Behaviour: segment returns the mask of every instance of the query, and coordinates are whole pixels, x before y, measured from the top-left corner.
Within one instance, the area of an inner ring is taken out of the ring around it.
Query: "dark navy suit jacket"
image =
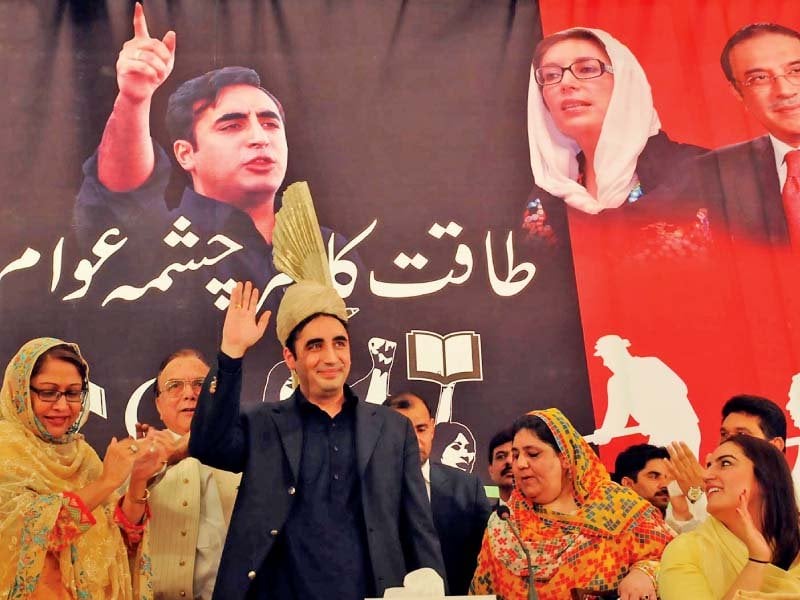
[[[717,149],[698,158],[688,182],[689,191],[714,202],[734,241],[744,241],[785,245],[789,243],[788,232],[782,203],[780,185],[774,157],[774,152],[769,136],[766,135],[749,141]]]
[[[477,477],[454,468],[436,463],[430,463],[431,506],[434,523],[439,536],[447,576],[448,592],[452,595],[466,595],[476,567],[478,555],[491,508],[481,483]]]
[[[239,412],[241,371],[230,358],[221,356],[207,377],[193,419],[189,453],[205,464],[230,471],[241,471],[243,475],[221,560],[213,598],[228,600],[246,597],[250,583],[270,553],[292,508],[294,498],[304,490],[297,488],[303,439],[303,430],[295,395],[285,402],[259,404],[251,411]],[[402,415],[386,407],[358,402],[356,406],[356,454],[368,551],[375,587],[380,596],[387,587],[401,586],[408,571],[429,566],[444,575],[440,549],[419,464],[419,449],[410,421]],[[335,597],[335,582],[331,582],[332,597]],[[345,394],[353,396],[346,386]]]

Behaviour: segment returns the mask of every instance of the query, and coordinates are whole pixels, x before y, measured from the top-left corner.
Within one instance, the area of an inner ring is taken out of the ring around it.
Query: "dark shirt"
[[[272,261],[272,246],[266,242],[255,226],[249,215],[229,205],[199,194],[192,187],[185,187],[179,207],[170,213],[172,218],[177,219],[182,216],[191,221],[191,229],[204,243],[220,233],[244,247],[215,266],[215,275],[222,283],[230,279],[236,280],[246,277],[261,291],[277,273]],[[274,212],[280,209],[282,196],[277,194],[274,201]],[[323,235],[328,233],[323,229]]]
[[[270,558],[260,570],[249,598],[266,598],[280,600],[321,599],[361,600],[374,594],[368,556],[359,480],[356,463],[355,430],[355,396],[347,396],[341,411],[332,418],[297,391],[298,406],[303,426],[303,441],[296,501]]]
[[[84,179],[75,204],[74,215],[76,234],[85,254],[90,254],[92,247],[102,234],[114,226],[128,239],[124,248],[109,259],[108,267],[99,274],[93,287],[102,287],[105,293],[120,284],[142,285],[152,279],[171,263],[186,264],[220,256],[227,247],[224,242],[214,240],[215,236],[224,236],[243,247],[213,264],[174,273],[172,288],[185,297],[194,294],[211,307],[216,291],[210,295],[207,286],[231,281],[249,280],[261,291],[277,273],[272,261],[272,246],[263,237],[248,214],[229,204],[199,194],[190,185],[185,188],[179,205],[173,209],[168,208],[165,195],[172,166],[163,148],[154,143],[155,164],[152,174],[139,188],[125,192],[112,192],[99,181],[97,152],[83,164]],[[337,252],[348,242],[344,237],[325,227],[320,228],[326,246],[331,235],[335,235],[334,246]],[[195,235],[197,240],[189,244],[180,241],[166,242],[165,237]],[[282,290],[271,295],[265,308],[276,309],[282,296]],[[274,213],[282,207],[282,195],[276,194],[273,206]],[[353,251],[347,255],[363,271],[357,252]]]
[[[537,248],[559,249],[571,244],[570,235],[588,233],[598,237],[591,242],[610,259],[618,262],[622,257],[635,259],[693,257],[703,254],[710,243],[708,205],[699,198],[687,198],[677,190],[690,163],[704,152],[703,148],[670,140],[664,131],[649,138],[638,158],[635,173],[640,183],[630,193],[626,202],[616,209],[605,210],[597,214],[588,214],[567,206],[564,200],[535,185],[526,204],[522,226],[525,238]],[[585,161],[581,152],[577,157],[579,169],[579,182],[583,177]]]
[[[88,252],[102,233],[111,227],[117,227],[128,240],[125,247],[110,259],[113,271],[123,272],[127,283],[142,285],[171,263],[187,264],[190,260],[213,259],[227,249],[224,243],[210,241],[217,235],[224,236],[243,247],[216,263],[199,269],[179,272],[174,275],[175,285],[185,290],[188,284],[201,291],[213,276],[222,283],[230,280],[251,280],[260,290],[277,272],[272,263],[272,247],[258,231],[249,215],[230,205],[199,194],[190,185],[184,189],[179,206],[173,209],[168,208],[165,197],[171,166],[164,150],[154,143],[155,163],[153,173],[139,188],[125,192],[113,192],[102,185],[97,175],[97,153],[89,158],[83,166],[84,178],[75,207],[75,222],[78,236]],[[168,243],[164,239],[173,232],[179,236],[194,235],[198,239],[193,243]],[[273,208],[276,212],[281,206],[281,196],[276,194]],[[323,236],[330,233],[323,229]]]

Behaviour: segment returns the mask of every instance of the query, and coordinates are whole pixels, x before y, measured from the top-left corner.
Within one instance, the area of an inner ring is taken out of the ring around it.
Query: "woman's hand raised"
[[[744,542],[747,547],[749,553],[749,557],[757,561],[772,561],[773,556],[773,552],[758,526],[753,519],[748,507],[750,498],[750,491],[745,488],[739,495],[736,511],[738,522],[735,527],[731,527],[732,532]]]

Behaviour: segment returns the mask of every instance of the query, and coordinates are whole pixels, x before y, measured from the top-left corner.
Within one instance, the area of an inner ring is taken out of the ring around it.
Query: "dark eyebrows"
[[[312,338],[308,340],[307,340],[305,344],[306,349],[307,348],[313,345],[317,344],[322,343],[323,339],[321,338]]]
[[[542,449],[536,446],[528,445],[527,446],[523,446],[522,449],[523,450],[527,452],[541,452]]]
[[[218,117],[215,121],[215,125],[225,122],[246,119],[247,115],[246,113],[226,113]]]
[[[745,71],[743,74],[746,77],[754,74],[761,73],[772,75],[771,70],[766,68],[760,67],[755,67]],[[784,65],[784,69],[795,67],[800,65],[800,58],[789,62]]]
[[[576,62],[588,60],[598,60],[603,62],[603,59],[591,56],[580,56],[575,58],[574,58],[570,66]],[[554,62],[547,62],[539,66],[543,67],[552,66],[562,68],[560,65]]]
[[[746,76],[756,73],[769,73],[769,69],[760,67],[753,67],[755,68],[748,69],[744,71],[743,75]]]
[[[282,122],[280,115],[273,111],[269,110],[267,111],[262,111],[256,114],[260,119],[273,119]]]
[[[55,382],[44,381],[40,381],[34,385],[38,386],[45,385],[49,385],[58,386],[59,384]],[[66,386],[67,388],[79,386],[82,388],[84,383],[80,382],[82,383],[75,382],[77,383],[71,383]]]
[[[318,344],[322,344],[326,341],[321,336],[316,338],[312,338],[306,341],[305,346],[307,348],[313,345]],[[339,335],[332,338],[332,342],[349,342],[349,338],[345,335]]]
[[[248,117],[248,113],[236,112],[226,113],[222,115],[215,120],[215,125],[226,122],[246,119]],[[279,114],[270,110],[257,112],[257,117],[260,119],[272,119],[282,123],[282,120]]]
[[[727,455],[722,455],[713,460],[715,461],[713,462],[719,462],[724,459],[731,459],[738,462],[738,458],[735,456],[731,454],[725,454]]]

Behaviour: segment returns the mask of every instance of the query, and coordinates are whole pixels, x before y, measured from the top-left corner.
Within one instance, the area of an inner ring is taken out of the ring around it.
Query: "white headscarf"
[[[587,213],[596,214],[605,209],[620,207],[627,200],[639,156],[649,137],[658,133],[661,124],[653,104],[651,89],[641,65],[628,48],[604,31],[590,28],[572,28],[559,33],[584,30],[591,32],[602,41],[613,66],[614,86],[595,152],[594,165],[597,176],[598,198],[592,197],[584,187],[577,182],[578,166],[576,156],[580,150],[575,140],[561,133],[556,127],[542,97],[541,91],[535,79],[535,67],[531,66],[528,101],[528,130],[532,170],[536,184],[555,196],[563,198],[568,205]]]

